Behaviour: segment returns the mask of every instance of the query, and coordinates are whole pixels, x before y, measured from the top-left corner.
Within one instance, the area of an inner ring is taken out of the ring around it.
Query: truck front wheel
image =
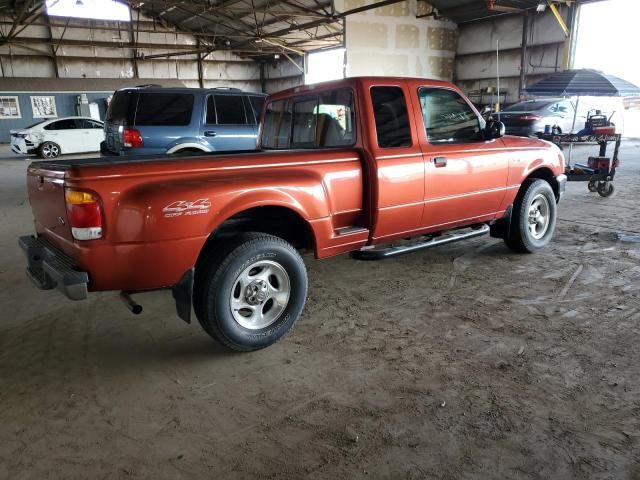
[[[549,183],[541,179],[527,180],[522,186],[514,204],[509,231],[505,237],[505,242],[509,248],[520,253],[532,253],[546,246],[552,238],[555,228],[557,211],[555,195]]]
[[[259,233],[244,233],[223,244],[214,244],[196,268],[194,291],[194,308],[199,322],[208,334],[227,347],[239,351],[251,351],[267,347],[276,342],[292,328],[302,311],[307,296],[307,275],[304,263],[297,251],[287,242],[275,236]]]

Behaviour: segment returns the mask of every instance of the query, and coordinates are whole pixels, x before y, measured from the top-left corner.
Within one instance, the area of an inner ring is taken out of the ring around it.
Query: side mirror
[[[500,138],[504,136],[506,129],[505,125],[501,122],[496,120],[489,120],[486,125],[484,134],[485,140],[490,140]]]

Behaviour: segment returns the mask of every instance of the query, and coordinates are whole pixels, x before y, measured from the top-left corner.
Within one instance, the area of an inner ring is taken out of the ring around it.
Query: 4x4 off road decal
[[[188,216],[208,213],[211,206],[211,203],[208,198],[203,199],[199,199],[193,202],[184,200],[176,201],[168,205],[163,208],[164,217],[169,218],[181,216]]]

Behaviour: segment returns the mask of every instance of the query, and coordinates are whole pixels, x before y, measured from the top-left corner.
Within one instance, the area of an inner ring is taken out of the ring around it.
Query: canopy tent
[[[563,96],[567,97],[574,96],[595,96],[618,97],[640,96],[640,88],[633,84],[617,77],[594,70],[583,69],[585,70],[570,70],[552,74],[539,82],[525,89],[526,93],[537,96],[554,96],[552,97]]]
[[[573,97],[577,97],[575,106],[571,133],[575,128],[578,111],[580,96],[623,97],[640,96],[640,88],[633,84],[617,77],[594,70],[583,69],[581,70],[571,70],[555,73],[525,89],[527,94],[544,97]],[[570,144],[568,163],[571,164],[571,159],[573,143]]]

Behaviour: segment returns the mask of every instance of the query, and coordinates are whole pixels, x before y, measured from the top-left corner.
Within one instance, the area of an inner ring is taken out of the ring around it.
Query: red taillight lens
[[[144,146],[144,142],[142,137],[139,131],[135,129],[131,129],[125,128],[123,131],[123,143],[125,147],[139,148]]]
[[[102,210],[98,198],[92,193],[74,190],[65,190],[65,198],[67,213],[67,219],[72,231],[72,236],[78,240],[88,240],[102,238]]]
[[[542,117],[535,115],[524,115],[519,118],[524,121],[528,121],[533,122],[538,121],[542,119]]]

